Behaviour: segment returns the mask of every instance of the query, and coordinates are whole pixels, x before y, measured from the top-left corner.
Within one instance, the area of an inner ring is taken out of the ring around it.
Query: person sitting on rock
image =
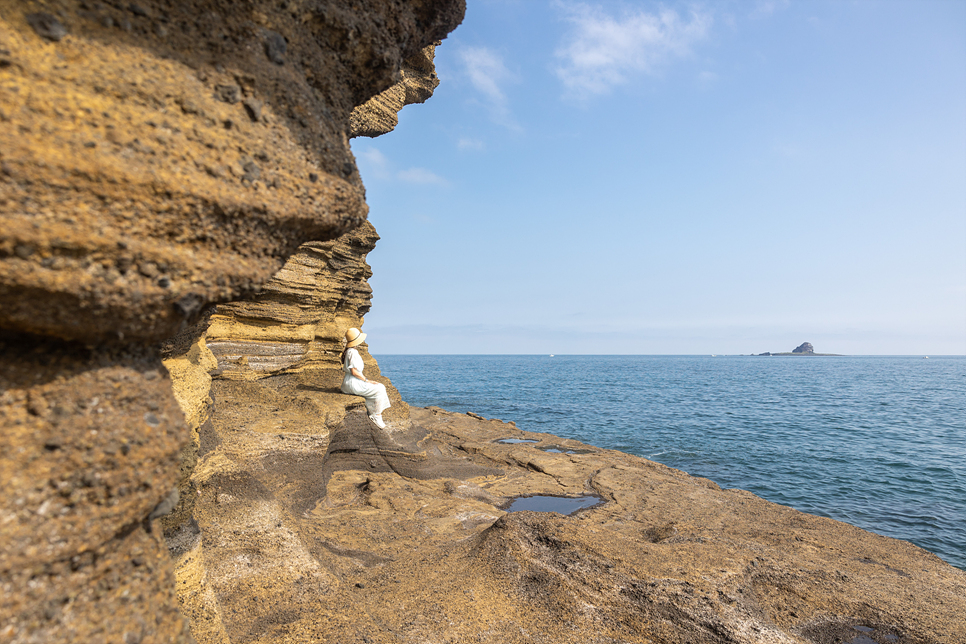
[[[391,406],[384,384],[368,380],[363,374],[364,364],[359,352],[354,348],[364,342],[368,335],[355,328],[349,328],[345,334],[346,347],[342,354],[341,359],[345,374],[341,388],[343,393],[364,397],[370,420],[382,430],[386,427],[381,415],[383,411]]]

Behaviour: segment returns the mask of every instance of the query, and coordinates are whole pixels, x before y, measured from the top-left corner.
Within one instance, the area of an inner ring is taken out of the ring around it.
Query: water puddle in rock
[[[527,511],[542,512],[554,512],[569,516],[581,510],[593,507],[604,502],[600,497],[590,495],[579,497],[563,497],[536,495],[537,496],[518,497],[506,508],[507,512]]]
[[[534,439],[527,439],[507,438],[496,440],[497,443],[504,444],[524,444],[537,443],[538,441]]]
[[[864,634],[854,636],[849,642],[849,644],[880,644],[880,640],[874,639],[864,633],[874,633],[875,629],[865,626],[859,625],[855,625],[851,628]],[[900,639],[896,635],[890,633],[880,638],[886,642],[896,642]]]
[[[582,449],[570,449],[555,445],[548,446],[544,446],[537,448],[548,453],[563,454],[567,454],[571,455],[575,454],[579,455],[592,453],[592,450]]]

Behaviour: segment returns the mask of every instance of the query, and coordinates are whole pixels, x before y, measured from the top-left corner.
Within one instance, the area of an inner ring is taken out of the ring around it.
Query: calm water
[[[656,356],[377,356],[383,374],[391,379],[407,402],[515,421],[521,429],[553,434],[639,455],[717,482],[721,487],[746,489],[762,497],[810,513],[835,518],[878,533],[911,541],[966,570],[966,357],[848,357],[835,358]]]

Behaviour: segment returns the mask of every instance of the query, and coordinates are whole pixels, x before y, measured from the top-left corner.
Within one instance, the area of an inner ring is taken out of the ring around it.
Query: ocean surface
[[[917,544],[962,569],[966,569],[966,357],[834,357],[656,356],[376,355],[383,374],[391,379],[408,403],[514,421],[522,430],[551,433],[601,447],[633,453],[717,482],[721,487],[746,489],[766,499]]]

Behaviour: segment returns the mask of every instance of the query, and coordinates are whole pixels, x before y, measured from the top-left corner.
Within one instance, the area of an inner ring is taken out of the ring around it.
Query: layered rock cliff
[[[632,456],[521,431],[511,424],[405,406],[392,386],[387,432],[368,423],[359,398],[341,394],[338,355],[345,326],[359,326],[371,303],[366,256],[379,238],[365,219],[364,193],[348,147],[349,136],[372,136],[395,127],[398,108],[425,99],[436,85],[431,46],[457,24],[464,8],[459,0],[260,1],[0,2],[0,527],[0,640],[15,642],[502,642],[642,642],[951,643],[964,641],[965,575],[915,546],[791,510]],[[576,515],[505,511],[513,498],[534,494],[596,497],[605,503]],[[385,381],[363,346],[367,376]]]
[[[427,49],[459,24],[464,8],[462,0],[260,1],[142,0],[138,2],[0,1],[0,492],[0,530],[0,640],[15,642],[178,642],[192,639],[177,610],[172,569],[155,518],[176,506],[175,523],[190,516],[191,507],[173,493],[194,469],[191,431],[200,434],[211,413],[208,372],[215,364],[196,323],[209,303],[236,300],[257,293],[303,242],[333,240],[363,224],[366,214],[363,189],[348,144],[352,111],[404,79],[404,60],[423,67]],[[166,370],[156,343],[175,337],[165,348]]]
[[[199,490],[192,526],[171,537],[181,600],[198,642],[334,642],[380,644],[454,642],[577,644],[598,643],[722,644],[959,643],[966,637],[966,574],[912,544],[876,535],[834,520],[808,515],[638,457],[522,430],[511,424],[434,409],[411,409],[411,424],[380,431],[367,421],[364,410],[351,407],[338,425],[326,425],[320,412],[327,395],[302,384],[293,373],[251,381],[216,380],[213,387],[218,403],[193,478]],[[530,496],[589,497],[602,503],[571,516],[548,512],[506,512],[511,500]]]

